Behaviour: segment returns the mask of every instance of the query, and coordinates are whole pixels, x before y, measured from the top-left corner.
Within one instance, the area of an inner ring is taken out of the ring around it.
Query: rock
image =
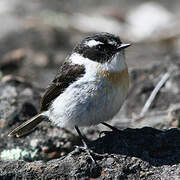
[[[0,132],[1,136],[0,139],[1,143],[0,150],[3,159],[25,159],[28,161],[33,161],[38,159],[42,159],[47,160],[60,157],[69,153],[72,149],[74,144],[78,144],[79,142],[74,134],[60,128],[54,126],[50,126],[50,123],[44,122],[38,126],[38,128],[32,133],[20,139],[14,138],[9,138],[8,142],[6,138],[9,132],[23,122],[29,119],[38,113],[39,109],[40,98],[41,90],[35,87],[28,83],[22,78],[10,76],[5,76],[0,83]],[[11,156],[8,155],[11,154]]]
[[[179,84],[180,80],[180,73],[179,72],[174,74],[173,74],[170,80],[170,81],[167,82],[166,86],[167,90],[172,91],[172,94],[173,92],[176,96],[176,94],[180,94],[180,82]],[[179,99],[180,101],[180,98]]]
[[[25,53],[23,49],[17,49],[13,51],[8,53],[9,54],[6,54],[4,58],[1,59],[0,64],[0,69],[4,71],[6,68],[9,69],[14,70],[19,67],[22,62],[23,61],[25,57]]]
[[[180,104],[173,104],[170,108],[168,114],[168,120],[169,124],[173,127],[180,127]]]
[[[5,179],[10,176],[12,178],[18,177],[23,179],[27,178],[32,179],[82,179],[98,178],[99,179],[131,179],[131,180],[139,178],[144,179],[171,179],[179,177],[180,165],[180,150],[179,148],[180,130],[177,129],[161,130],[160,130],[147,127],[139,129],[128,129],[118,132],[110,132],[95,141],[91,142],[91,145],[95,152],[102,154],[107,153],[101,157],[95,157],[97,161],[97,164],[93,164],[86,153],[75,150],[70,153],[66,156],[46,162],[40,161],[35,161],[30,163],[23,161],[8,161],[0,160],[0,177]]]
[[[144,105],[149,97],[151,93],[161,79],[163,75],[167,72],[169,72],[170,76],[164,85],[159,91],[155,99],[151,105],[149,110],[150,112],[154,110],[157,111],[167,111],[170,105],[170,104],[174,104],[179,103],[180,99],[180,90],[179,92],[178,88],[180,85],[179,77],[180,77],[179,73],[179,69],[180,67],[177,60],[174,58],[170,58],[172,59],[167,59],[162,63],[155,63],[145,68],[139,69],[132,69],[130,73],[131,81],[131,86],[130,88],[128,97],[126,101],[128,112],[140,113],[141,110]]]
[[[102,28],[104,32],[108,32],[118,34],[120,31],[122,35],[122,33],[124,26],[122,27],[120,23],[114,18],[110,17],[104,17],[100,15],[97,14],[92,16],[93,15],[88,15],[77,13],[79,14],[74,14],[74,17],[73,15],[71,26],[75,29],[79,30],[81,32],[87,32],[85,33],[91,32],[89,33],[96,32],[102,32]]]
[[[9,76],[5,76],[0,83],[0,94],[1,98],[0,102],[1,106],[1,118],[5,120],[6,126],[7,127],[11,126],[12,125],[16,122],[26,120],[31,117],[37,113],[37,108],[39,108],[39,104],[40,96],[38,90],[35,88],[32,90],[34,92],[29,95],[29,94],[24,92],[24,90],[29,89],[27,88],[32,89],[32,86],[24,81],[22,78],[15,77]]]
[[[160,4],[156,2],[146,2],[135,8],[133,10],[129,12],[127,19],[127,20],[130,25],[129,29],[128,27],[129,34],[134,37],[135,41],[141,41],[149,38],[155,34],[159,31],[160,31],[167,26],[167,23],[170,23],[174,17],[173,18],[173,14],[172,14]]]

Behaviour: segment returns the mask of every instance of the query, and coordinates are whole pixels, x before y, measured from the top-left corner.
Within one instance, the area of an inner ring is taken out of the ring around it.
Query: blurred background
[[[131,78],[131,85],[127,99],[120,112],[110,123],[120,128],[128,128],[126,127],[138,128],[148,126],[161,129],[180,126],[180,17],[180,0],[158,0],[154,1],[142,0],[96,0],[92,1],[82,0],[30,0],[26,1],[22,0],[0,0],[0,110],[0,135],[1,139],[0,152],[4,152],[4,156],[0,153],[0,158],[10,156],[2,149],[12,149],[17,146],[23,149],[31,147],[41,152],[41,156],[45,152],[49,152],[47,159],[63,156],[73,149],[73,144],[77,144],[77,139],[73,140],[77,134],[72,131],[67,132],[46,122],[40,126],[38,130],[20,139],[9,137],[7,142],[7,134],[18,125],[36,114],[39,110],[39,102],[44,90],[54,77],[61,64],[71,51],[76,44],[85,37],[93,33],[100,32],[107,32],[119,35],[123,42],[132,43],[131,47],[127,49],[126,53],[127,61]],[[144,117],[137,120],[137,116],[141,113],[145,103],[157,85],[168,72],[168,77],[164,82],[162,87],[158,91],[155,98],[151,103]],[[100,131],[105,127],[101,125],[91,128],[85,129],[84,132],[89,139],[97,139]],[[24,159],[22,156],[18,159]]]
[[[4,75],[9,74],[17,75],[23,77],[27,80],[43,88],[52,80],[57,69],[64,59],[70,52],[76,43],[86,36],[96,32],[109,32],[119,35],[123,41],[133,43],[132,47],[128,49],[127,58],[128,65],[132,68],[136,67],[140,68],[158,61],[164,61],[169,55],[179,51],[179,36],[180,34],[179,29],[180,23],[179,19],[180,11],[180,0],[175,0],[172,1],[166,0],[151,1],[143,0],[132,1],[128,0],[114,0],[110,1],[106,0],[90,1],[79,0],[75,1],[71,0],[66,1],[64,0],[31,0],[27,1],[19,0],[0,0],[0,22],[1,26],[0,31],[0,69]]]

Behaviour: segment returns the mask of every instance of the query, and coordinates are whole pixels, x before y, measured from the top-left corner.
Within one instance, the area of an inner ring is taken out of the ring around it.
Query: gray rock
[[[91,148],[100,154],[106,154],[102,157],[94,156],[97,161],[97,165],[92,163],[91,160],[85,152],[80,152],[77,148],[66,156],[46,162],[41,161],[37,161],[29,163],[24,161],[0,161],[0,177],[5,179],[8,178],[27,179],[25,178],[34,179],[87,179],[91,178],[104,179],[128,179],[132,180],[137,178],[144,179],[178,179],[180,170],[180,130],[176,129],[171,129],[163,131],[147,127],[140,129],[128,129],[118,132],[110,132],[95,141],[91,142]]]
[[[159,130],[155,128],[162,129],[162,125],[168,123],[166,110],[169,106],[169,102],[176,103],[178,95],[171,91],[171,89],[165,87],[159,92],[159,96],[163,96],[167,98],[157,98],[154,106],[150,110],[150,114],[144,118],[143,122],[137,122],[128,126],[133,128],[140,127],[140,129],[134,129],[128,128],[118,132],[106,131],[103,137],[98,137],[98,133],[101,129],[90,127],[86,132],[87,136],[94,140],[90,142],[89,146],[97,154],[93,154],[98,164],[93,164],[87,153],[77,149],[74,150],[74,145],[80,145],[81,143],[76,134],[72,131],[64,130],[58,127],[52,126],[47,122],[40,124],[36,130],[32,133],[19,139],[6,136],[15,126],[28,119],[38,112],[41,90],[24,81],[12,77],[0,83],[0,89],[1,99],[0,103],[1,117],[4,123],[1,123],[0,136],[1,145],[0,146],[1,157],[0,166],[0,178],[3,179],[86,179],[92,178],[103,179],[174,179],[179,178],[180,164],[180,130],[176,128],[165,130]],[[122,113],[125,119],[127,111],[131,112],[132,108],[126,109],[133,103],[139,109],[159,79],[158,74],[168,70],[167,65],[171,66],[167,63],[163,65],[158,64],[148,69],[132,71],[132,88],[134,85],[134,90],[129,97]],[[8,153],[16,153],[10,156],[18,158],[16,160],[3,160],[8,158]],[[154,110],[161,109],[162,105],[165,113],[156,114]],[[142,83],[147,80],[150,81],[150,84]],[[139,91],[136,83],[141,85]],[[174,83],[179,84],[179,81],[175,79]],[[148,125],[156,128],[143,127]],[[148,80],[149,74],[152,74],[150,79]],[[137,103],[136,99],[142,100]],[[160,126],[156,125],[160,122]],[[142,98],[145,94],[145,99]]]

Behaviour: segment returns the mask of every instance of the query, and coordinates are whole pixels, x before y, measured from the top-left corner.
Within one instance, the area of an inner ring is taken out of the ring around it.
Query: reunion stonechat
[[[78,128],[80,126],[89,126],[101,123],[107,125],[105,122],[111,119],[120,109],[128,93],[129,79],[128,68],[125,59],[125,54],[124,49],[131,45],[122,43],[119,37],[108,33],[99,33],[85,38],[75,47],[70,55],[69,55],[61,66],[56,76],[47,88],[40,102],[40,113],[30,119],[12,131],[8,136],[21,136],[29,132],[45,119],[49,119],[55,125],[66,128],[75,128],[80,136],[82,136]]]

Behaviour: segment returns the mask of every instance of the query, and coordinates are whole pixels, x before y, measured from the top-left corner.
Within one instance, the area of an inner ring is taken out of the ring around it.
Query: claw
[[[117,128],[110,125],[104,122],[100,123],[106,126],[112,130],[113,131],[102,131],[99,133],[99,137],[102,137],[102,134],[107,135],[114,133],[114,132],[118,134],[121,134],[121,130],[117,129]]]
[[[82,135],[78,127],[76,125],[75,128],[78,134],[82,141],[84,146],[82,147],[78,147],[78,148],[83,150],[87,152],[93,163],[97,164],[96,160],[93,158],[93,152],[90,148],[89,150],[87,143],[88,145],[87,138]]]
[[[84,151],[88,153],[88,155],[92,161],[93,163],[97,164],[97,163],[93,156],[94,154],[94,152],[90,149],[88,147],[82,146],[75,146],[75,149],[76,147],[79,151],[80,150]]]
[[[109,156],[108,155],[107,153],[103,154],[101,154],[97,153],[90,149],[83,146],[79,146],[75,145],[77,146],[73,146],[79,150],[81,150],[87,152],[92,161],[96,164],[97,164],[96,159],[95,161],[94,157],[97,158],[101,158],[101,159]]]
[[[103,134],[106,135],[112,132],[110,131],[101,131],[99,134],[99,138],[101,138]]]

